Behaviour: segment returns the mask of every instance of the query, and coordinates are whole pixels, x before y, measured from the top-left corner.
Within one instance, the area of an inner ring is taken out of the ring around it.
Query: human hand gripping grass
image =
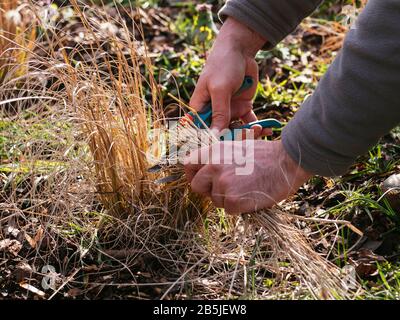
[[[285,151],[280,141],[272,142],[258,140],[251,144],[240,141],[221,142],[193,152],[185,160],[185,172],[193,191],[211,198],[215,206],[223,208],[229,213],[236,214],[270,207],[296,192],[299,187],[312,176],[295,163]],[[265,42],[263,38],[242,24],[232,18],[228,18],[224,24],[214,45],[194,92],[190,103],[197,111],[201,111],[204,105],[211,100],[213,108],[212,113],[212,129],[219,131],[227,128],[232,120],[239,119],[246,123],[258,120],[252,109],[252,100],[256,90],[256,85],[238,95],[235,95],[243,80],[246,75],[258,80],[258,67],[254,58],[257,52]],[[254,169],[246,175],[237,175],[237,170],[241,165],[227,158],[237,154],[245,154],[246,165]],[[255,138],[272,133],[271,129],[263,129],[257,125],[252,127]],[[233,149],[229,156],[223,151]]]
[[[238,214],[271,207],[296,192],[300,186],[313,175],[305,171],[292,160],[283,148],[281,141],[270,141],[256,140],[251,142],[247,141],[229,141],[216,143],[209,147],[202,148],[191,153],[185,160],[185,171],[187,178],[191,183],[193,191],[211,198],[215,206],[223,208],[230,214]],[[229,156],[244,155],[245,163],[239,163]],[[244,166],[251,169],[243,175],[237,175],[238,170]],[[228,154],[226,150],[232,150]]]

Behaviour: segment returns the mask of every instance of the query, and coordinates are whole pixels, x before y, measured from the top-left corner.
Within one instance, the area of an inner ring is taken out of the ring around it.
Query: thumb
[[[212,109],[213,107],[212,122],[211,129],[216,129],[220,131],[224,129],[228,128],[231,121],[231,110],[230,106],[232,93],[231,93],[226,86],[224,89],[218,90],[213,90],[211,93]]]
[[[195,89],[190,100],[189,105],[197,111],[200,112],[205,105],[209,102],[211,97],[210,96],[207,87],[205,83],[206,82],[201,79],[199,79],[199,81],[195,88]]]

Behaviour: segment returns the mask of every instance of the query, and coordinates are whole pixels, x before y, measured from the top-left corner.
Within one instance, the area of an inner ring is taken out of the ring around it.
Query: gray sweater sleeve
[[[229,0],[221,10],[219,14],[222,21],[226,16],[230,16],[241,22],[260,34],[267,40],[266,49],[270,49],[278,43],[296,28],[301,21],[307,16],[311,14],[323,0]]]
[[[354,28],[350,30],[345,40],[343,48],[321,81],[313,95],[307,99],[294,117],[283,130],[282,141],[287,153],[305,169],[317,175],[331,176],[343,174],[359,155],[366,153],[381,137],[400,122],[400,0],[369,0]],[[261,34],[270,41],[272,47],[295,27],[302,18],[316,7],[320,1],[292,0],[232,0],[227,3],[221,14],[232,16]]]
[[[346,37],[343,48],[321,81],[313,95],[307,99],[295,116],[283,130],[282,139],[286,151],[305,169],[313,173],[326,176],[331,176],[343,174],[359,155],[366,153],[381,137],[400,122],[400,0],[369,0],[367,5],[359,17],[356,24]]]

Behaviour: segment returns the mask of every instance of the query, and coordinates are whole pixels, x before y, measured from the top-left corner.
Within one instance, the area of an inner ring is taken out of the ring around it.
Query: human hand
[[[293,161],[283,148],[281,141],[245,140],[239,141],[220,142],[206,148],[202,148],[191,153],[185,160],[185,170],[187,178],[191,185],[193,191],[211,198],[216,207],[224,208],[229,214],[238,214],[268,208],[294,194],[302,184],[306,182],[312,175],[304,170]],[[242,175],[237,175],[240,169]],[[244,166],[248,168],[241,171]]]
[[[252,108],[252,100],[256,92],[258,80],[258,67],[254,57],[258,51],[266,41],[258,34],[239,22],[232,18],[228,18],[221,29],[216,40],[202,72],[190,102],[190,106],[199,112],[211,100],[213,109],[212,128],[220,131],[229,127],[232,120],[239,119],[246,123],[258,120]],[[236,96],[233,95],[239,90],[246,75],[252,77],[255,81],[253,87]],[[255,127],[255,136],[271,134],[271,129],[266,129],[262,131],[262,127]]]

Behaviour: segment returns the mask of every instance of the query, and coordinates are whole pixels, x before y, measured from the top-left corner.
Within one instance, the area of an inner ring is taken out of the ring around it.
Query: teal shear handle
[[[188,114],[193,120],[194,125],[201,129],[204,129],[211,126],[212,116],[212,105],[209,101],[203,108],[201,112],[197,113],[193,112],[189,112]],[[265,119],[246,124],[236,129],[249,129],[255,125],[259,125],[263,128],[281,128],[282,124],[278,120],[274,119]],[[251,88],[254,84],[253,78],[249,76],[245,76],[244,80],[241,87],[239,89],[235,94],[235,96],[239,95],[245,91]]]
[[[244,125],[238,128],[239,129],[249,129],[253,126],[255,125],[259,125],[263,128],[281,128],[282,126],[282,125],[278,120],[271,118],[267,119],[265,119],[252,122]]]
[[[264,129],[269,128],[280,128],[283,126],[282,125],[278,120],[271,118],[268,119],[265,119],[252,122],[239,127],[232,130],[230,130],[224,133],[225,134],[220,137],[220,140],[226,141],[235,140],[236,135],[239,131],[239,137],[241,137],[241,133],[243,129],[249,129],[255,125],[259,125],[260,126]]]
[[[203,108],[201,112],[197,113],[197,114],[193,112],[189,112],[189,116],[192,118],[195,125],[196,126],[201,129],[205,129],[205,124],[208,128],[209,127],[211,126],[212,116],[212,106],[211,102],[208,102]],[[237,92],[235,93],[235,97],[236,96],[249,89],[253,86],[254,82],[254,80],[249,76],[245,76],[244,80],[241,86]]]

